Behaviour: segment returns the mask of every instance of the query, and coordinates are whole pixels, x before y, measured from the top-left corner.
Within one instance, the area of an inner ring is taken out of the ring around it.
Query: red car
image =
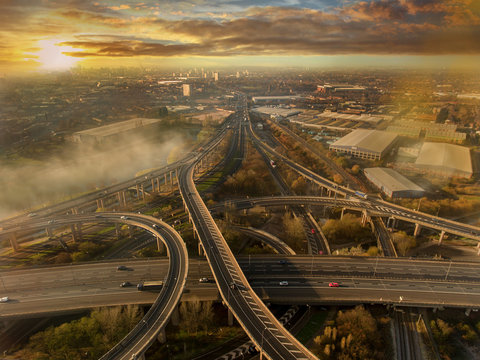
[[[313,234],[315,233],[315,229],[312,228],[311,231],[312,235]]]
[[[330,284],[329,282],[329,287],[339,287],[340,285],[339,284],[335,282],[331,282]]]

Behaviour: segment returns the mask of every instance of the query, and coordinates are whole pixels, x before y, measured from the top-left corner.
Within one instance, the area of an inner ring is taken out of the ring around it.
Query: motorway
[[[162,278],[155,280],[164,280],[165,285],[157,296],[153,305],[141,321],[124,339],[101,358],[102,360],[111,359],[131,359],[133,355],[141,355],[155,340],[158,333],[163,329],[179,301],[183,291],[188,271],[188,255],[186,247],[180,235],[169,225],[155,218],[139,214],[102,212],[101,214],[75,215],[64,215],[55,217],[55,226],[61,226],[77,222],[88,223],[121,223],[142,228],[165,243],[169,260],[169,266],[167,272]],[[101,287],[89,292],[87,286],[78,287],[79,281],[84,281],[90,278],[97,282],[103,275],[91,276],[98,271],[98,267],[93,266],[91,270],[85,267],[79,272],[73,270],[73,266],[59,267],[64,270],[61,275],[57,271],[53,271],[58,277],[43,281],[36,280],[33,284],[32,279],[40,275],[43,271],[37,268],[31,279],[25,279],[25,274],[20,271],[11,271],[18,277],[11,280],[8,273],[1,276],[3,291],[7,292],[31,289],[41,292],[37,296],[17,297],[10,295],[12,302],[1,304],[0,315],[4,314],[7,307],[16,303],[25,309],[34,309],[39,306],[42,301],[51,308],[56,305],[57,309],[61,308],[57,302],[57,296],[60,302],[71,302],[72,298],[68,296],[68,291],[58,291],[61,279],[72,282],[77,292],[81,289],[81,297],[85,301],[90,301],[97,296],[105,300],[113,296],[109,291]],[[28,227],[35,228],[51,226],[50,220],[38,218],[29,223]],[[53,287],[54,294],[45,295],[45,287],[39,288],[37,283],[41,283],[47,286],[49,282]],[[75,301],[71,306],[78,308],[80,302]],[[116,304],[124,304],[125,300],[118,299]],[[104,274],[111,274],[111,269]],[[139,276],[146,275],[140,271]],[[70,271],[64,271],[70,267]],[[141,298],[140,302],[146,300]]]
[[[414,304],[430,307],[449,307],[480,308],[480,263],[386,258],[269,255],[238,258],[238,262],[256,293],[265,301],[287,304],[340,304],[377,303],[410,306]],[[120,288],[120,282],[128,281],[135,285],[142,280],[163,279],[168,275],[169,259],[163,258],[154,260],[113,261],[0,272],[2,294],[10,297],[13,301],[0,304],[0,318],[40,316],[102,306],[130,304],[152,304],[159,293],[139,292],[135,286]],[[208,263],[202,259],[190,259],[188,276],[182,298],[187,301],[192,299],[221,300]],[[116,271],[117,265],[126,265],[131,271]],[[338,288],[329,288],[328,282],[339,282],[342,286]],[[198,283],[201,276],[212,279],[211,283]],[[288,280],[289,286],[280,286],[279,281]],[[286,264],[280,264],[279,260],[285,260]]]
[[[314,355],[309,351],[285,329],[251,288],[239,267],[234,256],[199,194],[193,181],[194,166],[185,166],[180,170],[179,181],[180,191],[204,250],[223,299],[251,339],[268,359],[317,359]],[[241,138],[244,128],[239,121],[236,132]]]

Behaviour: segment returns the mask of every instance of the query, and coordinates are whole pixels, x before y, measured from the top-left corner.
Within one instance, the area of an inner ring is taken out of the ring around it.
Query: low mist
[[[128,138],[118,139],[100,149],[98,146],[78,145],[66,143],[65,150],[62,155],[53,157],[39,165],[13,166],[2,166],[0,173],[0,219],[25,211],[40,207],[46,204],[68,199],[74,195],[104,187],[134,177],[136,173],[142,170],[161,167],[166,164],[168,155],[173,148],[184,144],[183,136],[170,132],[162,134],[161,139],[138,135]]]

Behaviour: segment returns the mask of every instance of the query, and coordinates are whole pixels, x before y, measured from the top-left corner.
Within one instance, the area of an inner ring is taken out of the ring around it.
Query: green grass
[[[318,332],[321,327],[326,319],[328,312],[326,311],[322,311],[320,312],[316,312],[313,314],[308,322],[297,335],[297,339],[303,344],[305,344],[312,339],[314,335]]]

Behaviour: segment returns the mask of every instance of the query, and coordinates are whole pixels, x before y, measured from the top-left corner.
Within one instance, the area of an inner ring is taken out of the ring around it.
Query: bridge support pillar
[[[163,253],[165,249],[165,246],[163,242],[160,237],[156,237],[157,245],[157,250],[162,253]]]
[[[232,312],[229,307],[228,310],[228,326],[233,326],[234,322],[234,317]]]
[[[157,341],[162,344],[166,343],[166,335],[164,327],[163,329],[161,329],[157,336]]]
[[[79,208],[75,207],[71,209],[72,214],[78,214],[78,209]]]
[[[145,200],[145,195],[144,186],[145,185],[141,184],[142,199],[144,202]]]
[[[445,235],[445,231],[442,230],[439,238],[439,244],[441,244]]]
[[[115,223],[115,232],[117,240],[117,241],[120,240],[120,225],[117,223]]]
[[[160,194],[160,182],[158,176],[156,179],[157,189],[157,190]]]
[[[179,309],[176,305],[171,315],[171,319],[172,325],[177,326],[178,326],[180,322]]]
[[[365,211],[362,211],[362,218],[361,220],[362,226],[365,226],[368,220],[368,216],[367,211],[363,210]]]
[[[100,201],[99,199],[96,200],[97,208],[97,209],[101,208]]]
[[[125,190],[124,192],[123,190],[121,194],[122,194],[123,205],[126,207],[127,205],[127,198]]]
[[[151,188],[152,190],[150,191],[155,192],[155,182],[153,178],[151,180]]]
[[[17,252],[19,248],[19,247],[16,234],[15,232],[10,235],[9,240],[12,248],[14,252]]]
[[[165,173],[164,178],[164,185],[166,186],[168,184],[167,177],[167,173]]]
[[[178,182],[178,169],[175,169],[175,177],[177,184]]]
[[[204,256],[205,254],[203,247],[200,241],[198,243],[198,252],[199,256]]]
[[[80,239],[77,233],[76,229],[75,224],[71,224],[70,226],[72,237],[73,242],[75,243],[79,241]]]
[[[421,225],[417,223],[416,225],[415,223],[414,237],[418,237],[419,233],[420,235],[421,229]]]
[[[136,189],[137,197],[137,201],[140,197],[140,191],[139,186],[140,185],[136,184]]]
[[[121,191],[117,192],[118,203],[121,208],[123,205],[122,197],[121,196],[121,192],[119,192]]]
[[[342,208],[341,215],[340,219],[342,220],[344,215],[345,209],[346,208]]]
[[[170,185],[174,186],[173,185],[173,173],[174,172],[170,171]]]
[[[45,229],[46,234],[48,237],[52,237],[53,235],[52,229],[50,227],[48,227],[46,228]]]

